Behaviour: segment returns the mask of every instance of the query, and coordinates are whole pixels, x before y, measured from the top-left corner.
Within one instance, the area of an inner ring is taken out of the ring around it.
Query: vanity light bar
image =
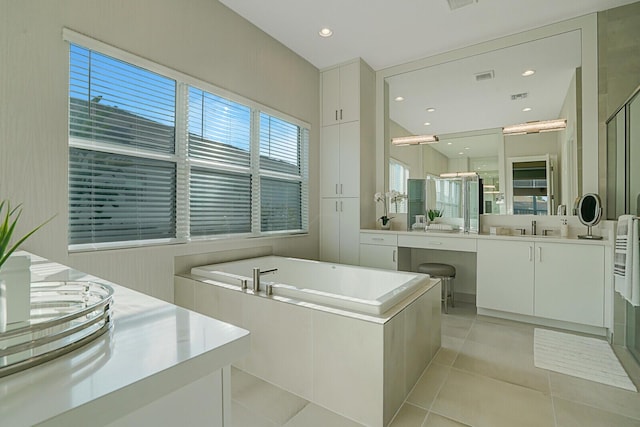
[[[555,131],[561,130],[566,128],[567,123],[567,119],[558,119],[554,120],[540,121],[529,122],[522,124],[507,126],[503,128],[503,134],[515,135],[533,133]]]
[[[454,172],[452,173],[441,173],[439,176],[443,178],[460,177],[470,176],[474,176],[479,175],[475,172]]]
[[[437,143],[440,139],[435,135],[413,135],[415,136],[395,137],[391,139],[391,144],[398,146],[414,145],[419,144],[428,144]]]

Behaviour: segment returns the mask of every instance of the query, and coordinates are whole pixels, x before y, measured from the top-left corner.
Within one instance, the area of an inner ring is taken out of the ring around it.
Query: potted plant
[[[27,320],[29,316],[30,306],[30,260],[26,257],[16,257],[10,260],[10,257],[23,242],[53,218],[53,217],[38,226],[12,244],[12,240],[18,220],[22,212],[21,204],[12,209],[8,200],[0,200],[0,331],[4,331],[7,324]],[[12,300],[10,305],[7,301]]]
[[[442,217],[443,212],[442,210],[434,209],[429,209],[427,213],[427,217],[428,216],[430,222],[434,222],[435,219],[441,217]]]
[[[392,218],[388,216],[388,211],[387,194],[379,192],[374,194],[374,201],[377,203],[382,203],[384,208],[384,215],[377,219],[381,224],[381,228],[388,230],[391,226],[390,222]]]

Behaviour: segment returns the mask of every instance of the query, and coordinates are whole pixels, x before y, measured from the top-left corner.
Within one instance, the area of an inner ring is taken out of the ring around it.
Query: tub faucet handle
[[[253,289],[254,293],[256,293],[260,291],[260,277],[261,273],[259,267],[254,267],[252,276],[253,282]]]
[[[267,283],[265,291],[267,296],[272,296],[273,294],[273,285],[269,283]]]

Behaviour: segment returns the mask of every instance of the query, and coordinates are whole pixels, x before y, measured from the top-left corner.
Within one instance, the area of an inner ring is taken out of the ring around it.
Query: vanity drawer
[[[413,236],[408,236],[402,235],[398,236],[398,246],[404,247],[430,249],[445,250],[465,252],[477,252],[476,245],[477,239],[472,237],[455,237],[433,236],[425,233],[425,234]]]
[[[397,246],[398,238],[397,234],[393,233],[386,234],[378,233],[360,233],[360,244],[370,244],[388,246]]]

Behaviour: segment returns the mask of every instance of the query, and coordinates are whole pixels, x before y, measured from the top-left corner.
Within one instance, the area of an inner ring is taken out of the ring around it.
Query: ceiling
[[[386,78],[389,88],[389,117],[413,135],[430,134],[442,135],[495,128],[537,120],[558,119],[569,87],[577,68],[581,65],[581,36],[579,30],[553,36],[413,71],[392,76]],[[476,75],[489,73],[493,76],[489,79],[476,80]],[[525,77],[521,74],[527,70],[536,70],[533,75]],[[439,150],[449,158],[453,153]],[[403,97],[403,101],[394,101],[397,96]],[[431,107],[436,108],[432,113],[426,110]]]
[[[361,56],[375,71],[381,69],[444,52],[594,12],[612,8],[637,1],[632,0],[478,0],[467,6],[450,11],[447,0],[219,0],[224,4],[316,66],[321,69]],[[323,26],[333,29],[333,37],[321,38],[317,33]]]

